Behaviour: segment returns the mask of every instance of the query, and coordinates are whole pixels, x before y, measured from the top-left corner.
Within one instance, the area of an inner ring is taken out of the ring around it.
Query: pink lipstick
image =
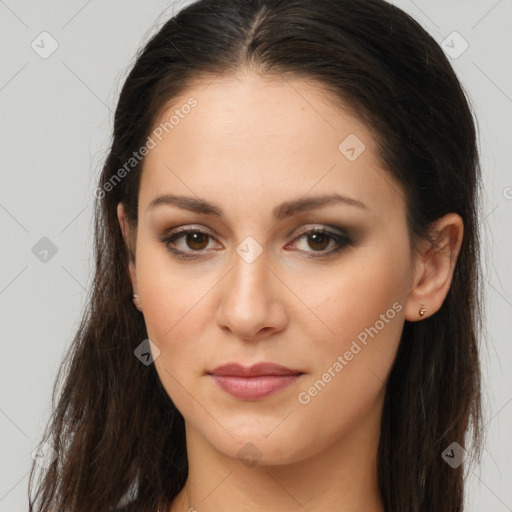
[[[230,363],[222,365],[208,372],[219,386],[226,392],[237,398],[254,401],[263,399],[275,394],[296,382],[304,373],[300,371],[290,369],[280,365],[266,362],[262,362],[249,367],[245,367],[237,363]]]

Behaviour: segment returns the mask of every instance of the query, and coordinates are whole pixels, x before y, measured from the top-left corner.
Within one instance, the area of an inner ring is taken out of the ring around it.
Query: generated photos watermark
[[[306,405],[326,387],[329,382],[339,374],[368,343],[368,337],[373,339],[403,308],[399,302],[395,302],[385,313],[381,314],[378,320],[371,326],[366,328],[357,335],[357,340],[353,340],[350,347],[343,355],[339,355],[336,359],[315,383],[305,391],[301,391],[297,396],[299,403]]]
[[[173,113],[166,122],[160,123],[151,133],[147,138],[146,143],[137,150],[133,152],[131,157],[113,174],[106,183],[94,190],[94,194],[96,198],[101,199],[126,177],[149,153],[153,149],[162,141],[164,135],[169,133],[198,105],[198,101],[194,97],[190,97],[187,102],[181,105],[180,108],[176,108]]]

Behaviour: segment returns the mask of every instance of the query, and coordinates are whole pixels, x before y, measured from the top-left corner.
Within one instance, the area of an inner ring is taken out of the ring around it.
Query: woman
[[[325,511],[412,512],[463,511],[465,468],[478,459],[482,432],[478,349],[480,298],[478,219],[480,179],[472,115],[462,89],[446,57],[432,38],[404,12],[381,0],[199,0],[171,18],[145,46],[124,84],[116,111],[112,144],[96,193],[96,274],[89,304],[61,374],[63,386],[44,439],[54,454],[31,502],[31,511],[131,510],[136,511]]]

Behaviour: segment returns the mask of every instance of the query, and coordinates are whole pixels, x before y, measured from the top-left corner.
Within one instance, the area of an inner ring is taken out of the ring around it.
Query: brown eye
[[[348,235],[340,229],[340,232],[334,232],[321,228],[315,228],[307,231],[303,231],[301,235],[295,239],[292,245],[298,245],[301,253],[310,254],[306,257],[312,258],[329,257],[334,255],[352,243]]]
[[[201,250],[207,247],[209,235],[199,232],[190,232],[186,234],[185,242],[190,249]]]
[[[309,246],[313,249],[321,251],[326,249],[333,238],[325,233],[320,232],[316,232],[308,235],[308,240]]]
[[[201,231],[197,229],[184,229],[170,235],[159,240],[165,245],[165,246],[170,253],[180,259],[186,259],[199,258],[205,255],[210,241],[215,240],[213,236],[206,232]]]

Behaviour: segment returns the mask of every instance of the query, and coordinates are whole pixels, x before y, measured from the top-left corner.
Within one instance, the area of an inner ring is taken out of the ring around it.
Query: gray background
[[[94,185],[108,147],[115,103],[123,80],[133,62],[135,51],[176,11],[189,2],[72,0],[65,2],[0,0],[0,43],[1,166],[0,213],[2,248],[0,255],[0,306],[2,326],[0,373],[0,512],[27,510],[26,492],[31,455],[37,446],[51,408],[51,392],[58,365],[75,332],[92,270],[91,221]],[[469,478],[467,511],[512,511],[512,371],[512,344],[510,338],[512,311],[511,274],[512,246],[508,221],[512,214],[512,145],[510,141],[512,118],[512,72],[509,60],[512,53],[512,2],[508,0],[425,1],[397,0],[393,2],[416,18],[440,44],[445,38],[453,55],[462,52],[466,40],[469,48],[451,60],[470,97],[478,116],[485,191],[484,251],[487,335],[483,352],[485,415],[488,431],[483,463]],[[42,262],[32,249],[44,236],[51,240],[58,251]],[[59,46],[52,55],[42,58],[40,54],[52,49],[50,36],[39,36],[46,30]]]

